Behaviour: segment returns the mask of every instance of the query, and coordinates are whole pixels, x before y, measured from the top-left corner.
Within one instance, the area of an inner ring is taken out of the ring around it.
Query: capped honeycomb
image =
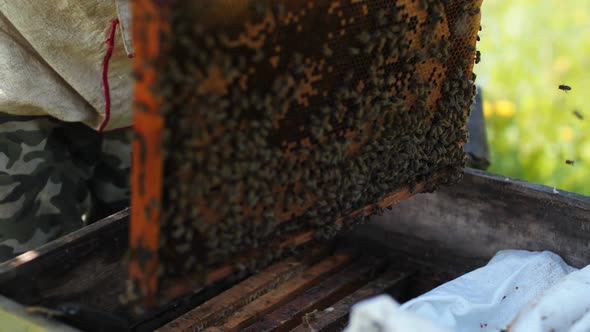
[[[136,62],[135,123],[130,278],[141,296],[181,294],[185,289],[172,280],[183,280],[194,288],[234,272],[252,271],[306,241],[332,238],[341,228],[354,225],[391,203],[418,190],[432,191],[437,184],[457,182],[464,166],[463,144],[467,141],[466,122],[475,93],[473,67],[482,0],[206,0],[158,1],[138,0],[134,2],[134,40],[137,55]]]

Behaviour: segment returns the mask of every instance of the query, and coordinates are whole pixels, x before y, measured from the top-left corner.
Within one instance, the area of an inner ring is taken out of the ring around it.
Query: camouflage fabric
[[[65,123],[50,117],[30,117],[16,116],[0,113],[0,261],[8,259],[82,227],[128,205],[128,176],[130,168],[130,144],[126,130],[110,132],[102,134],[80,123]]]

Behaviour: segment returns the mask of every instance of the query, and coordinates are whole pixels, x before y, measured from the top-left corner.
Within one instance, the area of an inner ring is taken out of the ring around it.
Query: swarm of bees
[[[571,86],[563,84],[562,84],[558,86],[558,89],[567,92],[572,90]],[[580,120],[584,120],[584,116],[577,110],[574,110],[572,113],[576,118]],[[565,164],[570,166],[574,166],[575,162],[574,160],[568,159],[565,162]]]
[[[461,0],[449,5],[439,0],[422,0],[418,10],[411,0],[383,1],[332,0],[318,1],[249,1],[257,6],[247,7],[235,22],[208,7],[197,10],[202,2],[195,0],[179,6],[173,11],[171,51],[161,71],[157,91],[162,95],[165,132],[162,146],[165,151],[160,246],[161,275],[167,277],[193,272],[205,272],[253,249],[262,249],[269,254],[257,261],[270,261],[286,250],[281,242],[311,228],[317,239],[331,238],[342,228],[363,222],[369,215],[349,216],[352,212],[373,204],[403,187],[413,188],[442,171],[446,175],[441,181],[450,184],[460,179],[464,163],[462,145],[467,141],[466,122],[475,93],[473,66],[474,46],[479,25],[479,1]],[[253,269],[261,265],[253,263],[242,268]]]

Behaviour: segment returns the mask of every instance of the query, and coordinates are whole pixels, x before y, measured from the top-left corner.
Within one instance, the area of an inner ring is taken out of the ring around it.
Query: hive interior
[[[237,271],[253,271],[302,243],[307,234],[316,239],[331,238],[338,230],[361,222],[371,213],[379,213],[378,203],[395,192],[431,180],[425,190],[433,190],[435,184],[455,182],[460,176],[464,163],[462,146],[467,141],[466,120],[475,93],[473,67],[481,1],[403,0],[189,0],[176,2],[170,9],[170,31],[161,37],[168,48],[159,61],[151,63],[158,77],[152,91],[163,100],[158,115],[163,120],[164,130],[160,138],[163,154],[163,165],[157,253],[159,281],[190,274],[204,282],[210,272],[222,266],[229,266]],[[132,251],[131,260],[139,261],[142,256]]]

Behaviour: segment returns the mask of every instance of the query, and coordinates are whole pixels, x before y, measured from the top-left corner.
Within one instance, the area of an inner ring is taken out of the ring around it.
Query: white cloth
[[[130,77],[132,62],[125,51],[124,41],[130,42],[129,33],[129,6],[125,5],[128,0],[71,0],[0,0],[0,112],[22,115],[49,115],[64,121],[80,121],[95,129],[103,123],[105,115],[105,101],[102,80],[102,67],[107,48],[106,42],[111,28],[111,21],[120,16],[120,24],[116,32],[114,53],[109,63],[108,79],[110,87],[111,105],[111,118],[106,129],[114,129],[131,125],[131,97],[133,84]]]
[[[485,266],[464,275],[404,304],[396,311],[390,310],[390,317],[374,320],[386,327],[383,332],[404,332],[417,331],[411,328],[401,329],[388,323],[403,315],[402,321],[407,321],[409,317],[429,321],[440,329],[457,332],[470,331],[553,332],[566,331],[573,332],[590,331],[590,266],[579,271],[568,265],[558,256],[549,252],[531,252],[519,250],[508,250],[500,252]],[[364,311],[380,312],[383,303],[368,302],[356,304],[362,306]],[[357,311],[353,310],[349,327],[346,332],[361,332],[354,328],[363,324],[354,321],[363,318],[355,315]]]
[[[350,321],[348,326],[343,332],[396,332],[417,331],[440,332],[448,332],[448,330],[438,327],[433,323],[411,312],[401,310],[398,303],[386,295],[382,295],[359,303],[352,307]]]
[[[545,292],[542,297],[535,299],[522,310],[511,325],[511,332],[540,331],[552,331],[586,332],[590,331],[590,266],[572,273],[564,278],[557,284]]]

